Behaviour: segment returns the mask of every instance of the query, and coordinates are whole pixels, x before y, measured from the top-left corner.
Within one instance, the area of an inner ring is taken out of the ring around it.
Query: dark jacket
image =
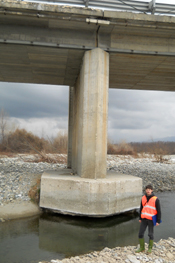
[[[161,213],[160,202],[158,198],[156,200],[155,206],[156,204],[157,216],[157,223],[161,224],[160,223],[161,217]],[[140,208],[140,212],[139,216],[140,220],[142,220],[141,216],[141,212],[143,207],[142,204],[142,200],[141,203]],[[147,199],[147,203],[151,197],[155,196],[153,193],[149,196],[145,195]]]

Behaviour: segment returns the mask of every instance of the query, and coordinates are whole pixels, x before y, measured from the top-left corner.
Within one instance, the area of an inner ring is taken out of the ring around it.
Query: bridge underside
[[[0,1],[0,81],[9,82],[66,85],[70,86],[69,98],[68,167],[72,171],[49,172],[42,176],[41,184],[40,207],[52,209],[62,213],[95,216],[107,216],[138,208],[142,191],[142,179],[133,177],[112,175],[112,177],[107,176],[106,166],[107,144],[108,88],[126,89],[155,90],[175,91],[175,18],[168,18],[121,12],[115,12],[62,6],[28,3],[24,1]]]
[[[0,1],[0,81],[30,83],[63,85],[74,86],[78,77],[81,67],[83,58],[86,51],[94,49],[98,47],[109,53],[109,88],[126,89],[161,90],[175,91],[175,18],[171,17],[137,14],[126,12],[115,12],[111,11],[77,7],[41,4],[22,1]]]
[[[74,86],[79,74],[83,58],[85,51],[81,50],[68,49],[19,45],[7,44],[0,44],[0,81],[5,82],[33,83],[42,84],[65,85]],[[110,53],[109,60],[109,88],[125,89],[158,90],[175,91],[175,57],[154,55],[125,54],[119,53]]]

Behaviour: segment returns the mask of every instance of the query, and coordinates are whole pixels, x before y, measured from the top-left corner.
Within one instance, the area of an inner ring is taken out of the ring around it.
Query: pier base
[[[122,213],[128,211],[139,208],[142,194],[142,179],[129,175],[117,174],[114,172],[108,172],[106,178],[99,179],[93,180],[95,179],[82,178],[72,174],[72,169],[61,169],[58,171],[50,171],[44,172],[41,178],[40,208],[46,208],[57,213],[74,215],[81,216],[100,217],[104,217]]]

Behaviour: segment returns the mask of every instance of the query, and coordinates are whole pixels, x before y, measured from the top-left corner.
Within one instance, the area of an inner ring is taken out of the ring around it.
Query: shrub
[[[52,146],[55,152],[60,153],[67,153],[68,143],[68,136],[66,132],[60,133],[62,132],[59,132],[56,137],[56,138],[53,139]]]
[[[119,144],[114,144],[110,143],[110,140],[108,143],[108,149],[107,153],[110,154],[125,155],[135,155],[135,152],[133,147],[129,144],[124,141],[123,141]]]
[[[46,143],[44,139],[43,138],[41,139],[37,136],[32,134],[31,132],[28,132],[24,129],[16,129],[14,132],[10,133],[4,146],[4,150],[13,152],[20,153],[32,152],[36,150],[41,151],[43,148],[45,143]]]

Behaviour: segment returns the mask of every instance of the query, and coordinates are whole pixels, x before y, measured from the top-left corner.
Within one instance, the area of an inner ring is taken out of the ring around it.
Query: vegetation
[[[8,116],[3,109],[0,112],[0,153],[36,153],[40,155],[40,161],[52,161],[46,154],[51,153],[59,154],[62,153],[67,154],[68,140],[67,132],[60,133],[59,132],[55,138],[41,138],[23,129],[16,128],[14,124],[9,122]],[[157,161],[162,161],[162,156],[171,154],[175,154],[175,142],[157,142],[127,143],[124,141],[118,144],[115,144],[108,141],[108,154],[139,156],[137,155],[146,153],[154,155]],[[55,162],[58,160],[53,161]]]
[[[66,156],[68,145],[68,137],[66,132],[60,133],[59,132],[55,138],[41,138],[23,129],[16,128],[14,124],[9,122],[7,114],[1,109],[0,116],[0,152],[9,156],[14,153],[15,154],[22,153],[29,154],[33,154],[37,153],[38,158],[34,161],[40,162],[61,163],[67,163]],[[124,141],[118,144],[115,144],[109,141],[108,142],[108,147],[107,154],[124,155],[131,155],[135,157],[143,156],[146,154],[151,154],[154,158],[156,162],[164,162],[168,161],[165,157],[165,155],[175,154],[175,142],[157,142],[127,143]],[[30,189],[29,194],[32,201],[39,204],[40,188],[40,177],[35,185]],[[65,156],[61,156],[57,154],[65,154]]]
[[[9,152],[14,153],[42,153],[40,152],[47,153],[62,153],[66,154],[68,145],[68,138],[67,133],[58,133],[56,137],[51,139],[40,138],[30,132],[28,132],[24,129],[18,129],[18,128],[14,130],[0,136],[0,152],[9,153]],[[136,155],[136,157],[138,153],[147,153],[157,155],[164,155],[175,154],[175,142],[144,142],[138,143],[140,142],[127,143],[124,141],[118,144],[115,144],[108,141],[108,154],[125,155]]]
[[[39,178],[34,186],[30,189],[28,194],[32,202],[36,204],[39,204],[40,198],[40,185],[41,179]]]
[[[122,143],[116,144],[112,144],[109,140],[108,143],[108,148],[107,153],[110,154],[125,155],[134,155],[136,154],[134,148],[129,144],[124,141],[120,142]]]

